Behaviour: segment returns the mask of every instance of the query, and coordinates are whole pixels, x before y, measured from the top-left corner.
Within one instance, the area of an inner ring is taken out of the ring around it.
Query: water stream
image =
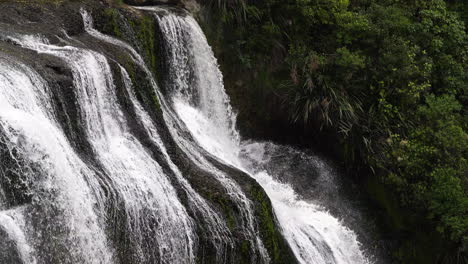
[[[229,103],[229,99],[224,90],[222,76],[213,53],[201,29],[191,16],[180,16],[168,13],[158,17],[167,45],[166,51],[170,61],[171,76],[178,76],[172,79],[171,97],[175,111],[189,129],[197,142],[209,152],[224,162],[236,167],[248,173],[260,183],[270,197],[284,234],[300,263],[366,263],[367,261],[361,250],[355,234],[320,206],[300,199],[291,186],[277,181],[265,171],[252,166],[249,160],[257,159],[258,153],[249,148],[250,144],[245,145],[240,141],[238,132],[235,128],[235,116]]]
[[[272,158],[266,147],[274,144],[242,140],[236,128],[236,117],[224,88],[223,77],[213,53],[202,30],[194,18],[182,12],[174,13],[167,9],[146,7],[139,10],[151,13],[159,28],[167,71],[163,79],[164,93],[160,89],[154,76],[137,49],[122,40],[104,34],[95,29],[91,14],[81,9],[86,37],[117,48],[128,55],[145,75],[159,102],[165,127],[161,129],[138,98],[135,84],[128,70],[107,54],[88,45],[85,41],[63,34],[52,45],[47,38],[39,35],[12,33],[0,27],[0,38],[39,56],[50,56],[64,63],[71,72],[73,95],[77,108],[78,123],[89,150],[82,154],[71,142],[58,118],[59,114],[48,82],[38,71],[0,51],[0,159],[4,162],[0,168],[0,238],[6,238],[0,244],[9,250],[0,255],[0,261],[15,263],[203,263],[204,250],[212,250],[215,263],[235,263],[239,237],[246,241],[251,263],[272,263],[256,218],[254,203],[242,187],[219,164],[241,172],[258,182],[270,199],[280,230],[300,263],[371,263],[363,251],[355,233],[323,206],[299,196],[290,185],[280,180],[275,170],[266,168],[265,161]],[[217,206],[190,183],[187,174],[170,148],[179,148],[188,162],[207,175],[212,182],[220,187],[239,215],[239,230],[235,230]],[[117,80],[121,80],[136,120],[131,120],[117,93]],[[144,135],[144,141],[130,126],[131,121],[136,122]],[[165,128],[174,145],[162,138]],[[155,152],[160,153],[161,159],[155,158]]]

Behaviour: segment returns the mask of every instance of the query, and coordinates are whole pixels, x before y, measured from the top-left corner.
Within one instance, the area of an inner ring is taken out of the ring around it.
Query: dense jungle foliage
[[[399,211],[404,213],[401,221],[387,209],[388,218],[394,218],[392,225],[407,234],[400,237],[401,246],[393,251],[393,257],[407,263],[468,263],[468,171],[467,98],[468,76],[468,37],[465,24],[468,18],[468,5],[465,0],[245,0],[218,1],[207,1],[222,19],[218,22],[225,38],[213,40],[213,45],[226,46],[217,52],[222,64],[241,65],[237,72],[244,72],[244,77],[252,74],[251,83],[242,98],[250,97],[250,109],[238,111],[248,111],[254,119],[269,119],[268,115],[286,112],[291,126],[307,128],[303,131],[333,134],[347,167],[359,171],[366,168],[396,203]],[[418,249],[419,244],[434,244],[434,252]],[[230,69],[223,69],[228,77]]]

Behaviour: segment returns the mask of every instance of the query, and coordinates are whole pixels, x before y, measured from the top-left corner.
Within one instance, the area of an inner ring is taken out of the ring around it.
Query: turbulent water
[[[296,256],[301,263],[363,263],[367,261],[360,249],[354,233],[342,225],[339,220],[333,217],[322,208],[311,203],[300,200],[291,187],[277,181],[265,171],[251,165],[250,159],[256,160],[260,157],[258,151],[253,151],[252,144],[245,145],[240,142],[238,133],[235,129],[235,116],[230,107],[228,97],[224,90],[221,73],[218,68],[216,60],[201,29],[191,16],[181,17],[169,14],[160,18],[160,24],[166,40],[169,44],[168,52],[171,59],[171,68],[178,72],[171,73],[176,76],[172,93],[172,100],[177,113],[187,126],[199,144],[209,152],[225,162],[247,172],[259,182],[268,194],[271,200],[284,234],[291,246]],[[241,156],[241,152],[246,154]]]
[[[101,33],[95,29],[90,14],[81,9],[87,37],[119,49],[130,57],[143,73],[159,102],[164,123],[172,140],[163,139],[159,125],[138,98],[135,85],[127,69],[102,52],[66,35],[53,44],[45,37],[0,31],[1,39],[41,56],[51,56],[67,65],[73,79],[72,86],[79,126],[88,147],[78,150],[57,118],[62,114],[55,104],[57,100],[48,83],[34,68],[0,52],[0,154],[3,164],[0,168],[0,237],[5,238],[0,244],[5,250],[0,255],[0,262],[45,263],[197,263],[210,254],[215,256],[209,260],[216,263],[236,263],[238,257],[234,255],[240,237],[246,242],[250,262],[271,263],[272,259],[261,236],[253,202],[238,183],[219,164],[238,170],[256,180],[267,193],[283,235],[300,263],[369,263],[357,239],[357,235],[318,203],[301,198],[291,186],[279,180],[276,169],[266,168],[272,157],[269,148],[283,148],[270,143],[242,141],[236,128],[236,118],[223,87],[223,78],[211,49],[199,25],[190,15],[173,13],[160,8],[140,8],[153,15],[159,27],[167,70],[162,81],[166,91],[162,94],[152,73],[137,50],[125,42]],[[182,156],[225,194],[239,216],[237,224],[240,230],[232,231],[231,224],[214,205],[187,179],[191,177],[172,152],[174,148],[180,149]],[[121,80],[129,104],[123,106],[118,94],[117,80]],[[139,126],[138,134],[132,126],[133,121]],[[7,186],[16,186],[12,192]]]

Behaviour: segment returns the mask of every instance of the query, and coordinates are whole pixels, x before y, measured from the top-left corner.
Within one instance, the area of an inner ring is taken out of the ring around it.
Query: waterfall
[[[194,18],[188,15],[179,16],[168,13],[157,17],[166,44],[165,51],[168,58],[170,80],[167,84],[170,90],[172,101],[177,111],[186,106],[194,107],[210,120],[213,129],[203,131],[205,135],[203,145],[209,145],[216,149],[216,155],[221,156],[227,162],[233,161],[238,154],[236,147],[239,143],[239,134],[235,128],[236,118],[233,112],[227,95],[224,91],[223,78],[222,74],[202,30],[198,25]],[[191,120],[197,125],[205,119]],[[225,151],[224,147],[228,148],[232,151]],[[223,91],[219,93],[214,93],[215,90]]]
[[[267,169],[266,161],[273,155],[266,150],[266,143],[243,141],[236,129],[236,117],[224,88],[222,75],[213,52],[196,20],[188,14],[155,7],[141,7],[137,9],[152,14],[160,30],[166,74],[161,83],[165,89],[163,94],[154,76],[137,49],[122,40],[102,33],[95,29],[90,13],[80,9],[84,25],[82,34],[69,36],[64,30],[57,30],[57,36],[32,35],[26,30],[13,33],[0,24],[0,45],[12,45],[17,50],[62,63],[68,72],[63,72],[52,64],[49,69],[70,78],[69,98],[76,113],[77,131],[70,131],[67,123],[61,120],[63,108],[59,107],[50,74],[39,66],[43,61],[31,63],[20,56],[12,56],[0,49],[0,178],[0,246],[7,249],[0,253],[0,262],[45,263],[239,263],[241,258],[251,263],[269,263],[274,261],[267,250],[269,241],[262,236],[257,202],[247,188],[231,174],[233,170],[252,183],[258,182],[270,199],[281,231],[299,263],[370,263],[361,249],[356,234],[320,205],[300,197],[291,186],[277,179],[275,170]],[[137,92],[139,88],[129,67],[102,49],[100,45],[115,48],[123,52],[143,74],[160,105],[160,120],[156,120]],[[203,176],[219,192],[234,212],[234,221],[213,198],[208,187],[193,184],[193,178]],[[72,133],[79,134],[84,142],[74,142]],[[187,172],[187,167],[194,167],[195,172]],[[209,252],[209,260],[204,259],[205,251]]]
[[[212,239],[215,247],[217,256],[216,258],[219,263],[224,262],[225,255],[228,248],[232,248],[232,235],[226,225],[226,224],[216,212],[208,205],[207,201],[196,192],[187,181],[170,157],[151,119],[140,104],[135,97],[134,92],[130,78],[124,67],[120,67],[127,91],[139,117],[139,118],[152,141],[155,142],[163,154],[165,159],[176,176],[178,181],[183,187],[189,197],[191,209],[200,213],[200,215],[208,228],[210,240]]]
[[[6,57],[0,57],[0,131],[4,132],[3,142],[12,156],[16,156],[16,162],[23,162],[27,164],[18,175],[29,190],[28,192],[32,197],[32,205],[23,209],[11,208],[10,212],[0,212],[1,217],[0,225],[10,225],[3,228],[12,232],[11,237],[16,241],[24,263],[34,263],[34,252],[29,249],[35,246],[48,246],[41,243],[48,243],[52,240],[65,246],[65,257],[68,262],[96,263],[110,263],[112,258],[111,250],[107,244],[101,223],[97,219],[99,214],[93,209],[99,206],[101,196],[99,188],[93,189],[87,186],[98,187],[94,172],[83,163],[70,146],[55,118],[49,96],[47,85],[39,75],[24,65],[19,64]],[[47,262],[55,259],[59,252],[51,252],[50,256],[43,252],[37,256]],[[53,220],[64,220],[54,223],[43,219],[43,215],[50,215]],[[32,228],[36,227],[39,229],[26,232],[24,221]],[[18,223],[17,219],[24,219]]]
[[[187,214],[185,209],[179,201],[174,189],[160,167],[150,156],[140,143],[129,133],[124,116],[117,102],[113,80],[109,64],[104,56],[95,52],[68,46],[62,47],[48,44],[37,38],[27,36],[21,39],[13,39],[21,45],[39,52],[54,55],[66,61],[72,68],[77,97],[87,136],[106,174],[110,175],[111,184],[124,204],[125,215],[128,220],[128,233],[137,253],[135,257],[143,262],[154,261],[158,259],[163,263],[195,263],[194,245],[195,235],[193,229],[193,221]],[[158,250],[154,250],[155,245]]]
[[[160,137],[157,128],[136,98],[132,83],[127,72],[123,67],[119,65],[127,92],[134,107],[139,120],[146,131],[149,137],[158,147],[163,154],[166,161],[177,178],[177,181],[181,184],[189,198],[190,205],[190,209],[197,212],[200,217],[199,221],[203,221],[208,229],[208,236],[215,248],[216,260],[220,263],[224,263],[228,253],[233,248],[233,242],[232,235],[225,222],[218,213],[211,208],[206,200],[202,197],[192,188],[170,157],[164,144]],[[146,74],[153,88],[158,92],[159,90],[151,73],[144,62],[143,58],[128,44],[120,40],[101,33],[94,29],[92,17],[83,8],[81,12],[84,22],[86,31],[94,37],[103,41],[120,47],[127,51],[136,63]],[[161,95],[160,97],[163,107],[166,105]]]
[[[361,250],[355,234],[324,209],[312,203],[300,199],[291,186],[277,181],[265,171],[250,166],[248,159],[255,159],[256,152],[246,152],[239,139],[239,134],[235,128],[235,116],[230,106],[228,97],[224,90],[222,79],[216,60],[201,29],[191,16],[180,16],[167,12],[163,15],[157,15],[165,42],[167,55],[170,66],[170,76],[173,76],[170,94],[175,111],[189,129],[194,137],[201,146],[224,162],[234,166],[248,173],[260,183],[270,197],[284,235],[289,243],[299,261],[303,263],[364,263],[368,261]],[[248,153],[247,157],[241,158],[240,152]]]
[[[97,31],[93,27],[93,21],[87,12],[82,9],[82,13],[85,23],[85,27],[88,33],[97,38],[110,43],[121,47],[128,51],[131,56],[135,61],[146,73],[159,97],[164,113],[165,120],[168,124],[168,127],[174,139],[180,148],[183,149],[190,159],[196,164],[216,177],[216,178],[226,189],[227,194],[237,203],[243,215],[244,227],[248,233],[251,244],[252,263],[256,261],[257,251],[263,262],[269,262],[269,257],[261,239],[260,239],[254,218],[252,204],[250,200],[245,195],[238,184],[233,181],[223,172],[218,169],[207,160],[196,145],[180,135],[181,126],[183,126],[180,120],[167,103],[157,86],[156,83],[147,67],[144,63],[140,55],[129,45],[119,40],[103,34]],[[224,222],[221,222],[218,216],[212,217],[211,216],[215,214],[204,214],[205,217],[210,217],[210,227],[215,223],[216,231],[214,231],[215,237],[221,237],[220,241],[230,247],[232,247],[232,239]],[[149,132],[150,135],[156,135],[155,128],[150,127],[150,122],[143,122],[145,127]],[[154,8],[143,7],[138,9],[154,11]],[[157,145],[165,152],[164,147],[160,144],[156,138]],[[221,249],[226,246],[220,245],[215,245],[216,248]],[[217,253],[224,255],[224,250],[217,250]],[[139,116],[143,120],[147,119],[143,116]],[[205,204],[202,208],[208,208]],[[170,76],[176,78],[174,74]],[[226,107],[231,107],[227,103]],[[144,113],[137,110],[140,114]],[[157,20],[160,17],[156,16]],[[222,82],[222,79],[217,80]],[[221,258],[221,255],[216,258]],[[124,73],[124,80],[126,78]],[[220,71],[218,77],[220,76]]]
[[[169,59],[169,82],[165,84],[172,89],[172,103],[175,107],[177,117],[167,118],[167,123],[180,122],[181,117],[177,111],[177,106],[181,106],[180,102],[186,102],[191,105],[198,104],[204,112],[219,122],[211,124],[213,129],[202,137],[204,140],[218,142],[223,140],[225,136],[224,132],[229,131],[229,138],[237,138],[238,134],[234,129],[235,125],[235,118],[229,115],[223,115],[223,110],[232,113],[228,98],[225,94],[221,96],[210,94],[209,90],[222,85],[222,76],[216,64],[206,63],[209,58],[196,56],[211,51],[198,24],[191,16],[177,16],[158,8],[139,8],[143,10],[156,11],[162,11],[167,14],[162,16],[155,13],[166,44],[165,50]],[[245,219],[245,227],[249,232],[250,240],[257,249],[263,262],[269,262],[269,257],[258,232],[253,214],[252,203],[245,195],[239,186],[209,162],[202,154],[197,146],[178,135],[177,131],[171,130],[172,135],[193,161],[203,168],[217,176],[219,181],[224,185],[228,194],[239,204]],[[200,119],[193,119],[192,122],[196,123],[205,121]],[[192,69],[198,73],[193,74],[186,69]],[[193,83],[188,83],[192,78],[186,75],[193,75]],[[191,129],[190,125],[185,123],[178,126],[186,126]],[[232,153],[218,149],[219,153]],[[202,63],[206,68],[196,67]],[[195,54],[195,49],[202,53]],[[197,88],[204,87],[200,89],[189,88],[193,86]],[[231,148],[236,144],[232,142]]]

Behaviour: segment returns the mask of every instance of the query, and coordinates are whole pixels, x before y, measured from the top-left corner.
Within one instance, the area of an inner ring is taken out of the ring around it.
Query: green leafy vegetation
[[[394,256],[406,263],[421,263],[422,255],[435,256],[431,261],[444,263],[466,263],[468,247],[468,168],[467,164],[468,144],[467,126],[468,40],[465,24],[467,20],[467,5],[464,1],[420,0],[403,1],[399,0],[239,0],[237,1],[211,1],[209,15],[221,18],[205,27],[209,37],[214,46],[226,77],[226,85],[236,102],[236,91],[249,99],[237,99],[241,118],[246,116],[267,122],[288,119],[291,130],[299,128],[309,133],[326,134],[328,139],[335,142],[348,169],[361,172],[364,167],[371,175],[396,202],[404,214],[405,221],[394,225],[404,229],[406,233],[423,232],[418,226],[424,226],[428,234],[434,232],[442,240],[434,252],[412,252],[401,250]],[[418,235],[411,234],[401,238],[407,244]],[[284,102],[280,111],[277,102]],[[236,75],[241,76],[244,81],[236,79]]]

